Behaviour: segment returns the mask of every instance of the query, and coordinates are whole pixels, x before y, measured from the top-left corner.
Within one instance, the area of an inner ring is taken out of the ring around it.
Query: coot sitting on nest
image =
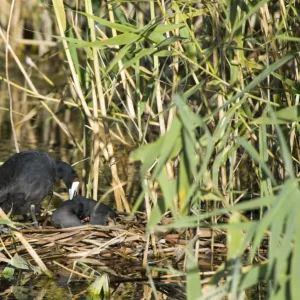
[[[17,153],[12,156],[0,166],[0,206],[6,213],[12,210],[13,215],[25,215],[30,209],[31,205],[38,205],[51,191],[54,183],[62,179],[69,190],[70,198],[72,198],[79,185],[79,181],[78,176],[73,168],[68,164],[64,162],[55,160],[55,159],[46,153],[32,150]]]
[[[116,212],[104,204],[99,204],[94,200],[90,199],[80,196],[75,196],[72,200],[68,200],[63,202],[56,210],[53,214],[51,218],[51,222],[55,227],[60,228],[65,228],[79,226],[83,225],[83,221],[89,220],[88,224],[101,225],[107,225],[108,221],[108,218],[114,218],[117,216]]]

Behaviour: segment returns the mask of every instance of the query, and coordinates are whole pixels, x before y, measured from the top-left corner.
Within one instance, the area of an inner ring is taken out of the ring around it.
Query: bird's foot
[[[32,204],[31,207],[31,215],[33,222],[34,227],[37,229],[38,229],[38,222],[35,215],[35,205]]]

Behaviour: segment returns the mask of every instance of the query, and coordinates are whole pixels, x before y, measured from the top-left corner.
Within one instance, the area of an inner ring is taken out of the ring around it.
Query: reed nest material
[[[39,229],[28,227],[20,231],[52,273],[59,273],[60,268],[82,277],[92,279],[91,270],[106,273],[120,279],[140,278],[145,272],[143,261],[147,252],[146,260],[149,266],[166,267],[170,266],[179,271],[184,271],[185,247],[193,240],[199,240],[200,245],[198,256],[198,260],[204,275],[212,275],[222,260],[220,258],[212,260],[213,255],[220,255],[224,257],[227,248],[223,242],[225,235],[220,231],[213,231],[207,228],[201,229],[197,238],[193,231],[188,230],[179,232],[172,230],[160,230],[155,233],[147,249],[146,217],[142,216],[135,216],[131,218],[121,216],[117,222],[108,226],[95,226],[88,225],[63,229],[55,229],[49,225]],[[7,234],[1,237],[3,244],[0,262],[7,263],[10,259],[9,255],[13,256],[17,253],[29,262],[34,264],[32,259],[17,237]],[[212,240],[214,240],[214,251],[212,256],[211,247]],[[83,265],[91,271],[89,272],[83,271]],[[166,218],[163,222],[172,222],[171,219]]]

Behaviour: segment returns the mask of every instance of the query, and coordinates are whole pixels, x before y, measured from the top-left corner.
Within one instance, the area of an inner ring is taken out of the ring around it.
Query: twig
[[[55,261],[53,261],[53,263],[68,271],[81,277],[83,277],[89,279],[95,279],[95,277],[88,276],[80,273],[76,271],[66,267]]]

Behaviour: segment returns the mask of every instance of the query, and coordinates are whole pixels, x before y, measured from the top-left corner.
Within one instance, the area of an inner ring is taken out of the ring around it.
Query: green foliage
[[[43,272],[37,267],[32,265],[22,257],[17,254],[15,254],[11,259],[11,261],[9,265],[5,267],[1,274],[2,274],[3,277],[7,279],[12,280],[15,278],[14,274],[16,270],[24,270],[33,272],[36,274],[40,274]]]
[[[108,276],[105,274],[102,275],[96,278],[96,280],[89,286],[89,290],[92,295],[94,296],[98,296],[102,295],[102,299],[109,299],[109,289]]]
[[[262,282],[268,283],[270,299],[284,299],[290,294],[294,300],[300,298],[300,292],[297,284],[300,260],[299,222],[297,216],[300,195],[297,178],[299,171],[299,122],[298,45],[299,39],[294,28],[298,28],[300,21],[296,2],[252,1],[207,1],[203,5],[195,1],[162,1],[137,2],[133,13],[129,13],[129,1],[114,2],[99,16],[84,12],[75,12],[94,22],[99,30],[96,39],[75,37],[74,33],[60,39],[69,44],[78,74],[79,64],[75,51],[85,50],[90,61],[99,56],[102,77],[98,76],[96,82],[102,86],[108,98],[111,130],[119,128],[119,122],[136,147],[130,157],[131,161],[140,161],[143,191],[132,207],[137,210],[149,195],[151,211],[147,225],[151,232],[157,228],[163,215],[169,213],[174,219],[174,223],[163,226],[176,229],[210,227],[226,231],[228,248],[226,260],[211,279],[209,288],[203,293],[199,280],[197,255],[191,245],[187,248],[187,299],[208,299],[217,295],[238,298],[248,288]],[[53,1],[60,27],[65,28],[66,19],[59,1]],[[260,216],[255,220],[249,220],[246,211],[258,209]],[[263,245],[266,249],[267,254],[259,254]],[[82,66],[89,66],[91,62],[82,60]]]

